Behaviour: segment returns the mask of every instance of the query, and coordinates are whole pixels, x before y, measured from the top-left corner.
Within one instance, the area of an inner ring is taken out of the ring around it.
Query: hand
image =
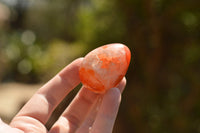
[[[125,86],[126,82],[125,78],[120,82],[117,88],[112,88],[103,95],[94,93],[83,86],[68,107],[54,124],[48,132],[44,125],[45,125],[55,108],[72,89],[77,86],[80,82],[78,71],[82,58],[81,58],[74,61],[65,68],[46,84],[37,91],[33,96],[13,119],[9,125],[5,124],[0,119],[0,133],[63,133],[108,133],[112,132],[113,127],[121,100],[121,93]]]

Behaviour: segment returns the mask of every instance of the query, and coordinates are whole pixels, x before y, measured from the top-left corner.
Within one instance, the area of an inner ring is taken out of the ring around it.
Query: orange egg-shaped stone
[[[111,44],[105,45],[95,49],[87,54],[83,60],[80,66],[79,73],[80,79],[83,85],[94,92],[98,93],[102,93],[106,92],[109,88],[112,88],[116,86],[122,79],[125,75],[127,71],[130,61],[131,55],[130,51],[128,47],[122,44],[114,43],[116,44]]]

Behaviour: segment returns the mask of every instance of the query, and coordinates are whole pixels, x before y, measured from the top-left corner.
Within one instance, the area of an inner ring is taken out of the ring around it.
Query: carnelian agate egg
[[[79,73],[80,79],[83,85],[94,92],[99,93],[103,93],[110,88],[112,88],[116,86],[122,79],[125,75],[127,71],[130,62],[131,54],[129,49],[126,45],[115,43],[117,44],[111,44],[105,45],[95,49],[87,54],[83,60],[81,65],[80,66]]]

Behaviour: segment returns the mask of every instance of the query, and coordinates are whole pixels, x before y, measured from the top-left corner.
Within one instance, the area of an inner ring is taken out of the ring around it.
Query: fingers
[[[93,106],[97,101],[100,96],[100,94],[97,94],[91,91],[84,87],[82,87],[82,88],[69,106],[63,113],[59,119],[53,126],[50,131],[50,133],[57,133],[58,131],[61,132],[74,133],[80,126],[85,119],[88,114]]]
[[[93,124],[92,125],[88,125],[88,127],[83,129],[88,129],[88,131],[82,133],[89,133],[87,132],[94,133],[111,133],[113,128],[114,124],[117,114],[121,100],[121,94],[123,91],[126,85],[126,79],[125,76],[119,84],[118,84],[116,88],[112,88],[105,94],[101,103],[101,107],[100,105],[99,108],[97,115]]]
[[[18,129],[14,128],[11,127],[2,121],[0,117],[0,133],[24,133],[24,132]]]
[[[97,114],[99,110],[100,106],[102,102],[103,94],[96,102],[93,106],[91,110],[87,116],[86,117],[86,118],[82,124],[77,130],[76,133],[89,133],[89,131],[93,124],[95,120]]]
[[[121,81],[121,82],[115,87],[119,89],[121,93],[124,91],[126,84],[126,78],[124,77]]]
[[[29,117],[29,118],[33,118],[39,121],[43,124],[45,124],[53,111],[55,108],[71,90],[80,83],[79,74],[78,75],[79,67],[79,66],[82,60],[82,58],[81,58],[74,61],[65,68],[51,80],[36,92],[36,93],[21,110],[13,120],[10,125],[15,125],[15,123],[25,119]]]
[[[49,133],[56,133],[60,132],[75,133],[73,132],[82,133],[89,133],[89,130],[93,123],[95,121],[95,126],[101,127],[100,124],[103,123],[111,123],[107,125],[106,124],[101,126],[105,126],[108,129],[112,130],[113,125],[115,120],[119,104],[120,95],[124,88],[126,83],[126,79],[124,78],[117,87],[120,89],[116,88],[115,87],[114,92],[109,90],[107,95],[107,92],[104,97],[104,95],[94,93],[86,88],[83,87],[77,95],[70,105],[64,112],[55,124],[54,124]],[[104,115],[106,119],[102,119],[100,115]],[[95,120],[95,119],[97,114],[97,119]],[[102,107],[101,105],[102,102]]]
[[[90,129],[91,129],[94,122],[96,118],[96,116],[99,110],[102,103],[103,95],[102,95],[95,104],[92,108],[89,114],[86,118],[83,124],[79,128],[76,133],[89,133]],[[125,76],[119,84],[118,84],[116,88],[118,88],[120,91],[122,93],[125,87],[126,83],[126,79]]]
[[[117,88],[111,88],[105,95],[103,99],[102,104],[96,117],[96,119],[90,131],[90,133],[112,133],[112,131],[117,114],[119,107],[121,99],[121,94],[119,89]]]

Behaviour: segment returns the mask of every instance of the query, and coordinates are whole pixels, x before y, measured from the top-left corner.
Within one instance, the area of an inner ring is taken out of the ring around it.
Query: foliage
[[[26,82],[39,82],[47,80],[71,61],[77,57],[82,56],[87,52],[96,47],[104,44],[116,42],[124,43],[132,50],[132,61],[127,76],[128,85],[123,95],[123,100],[116,126],[114,132],[137,133],[169,133],[183,132],[181,133],[200,132],[200,97],[199,99],[200,91],[200,68],[200,7],[199,9],[200,1],[194,0],[127,0],[67,0],[47,1],[35,0],[37,1],[28,3],[26,7],[16,8],[20,6],[9,6],[11,13],[10,23],[3,26],[0,32],[0,56],[1,70],[0,77],[4,80],[16,80]]]

